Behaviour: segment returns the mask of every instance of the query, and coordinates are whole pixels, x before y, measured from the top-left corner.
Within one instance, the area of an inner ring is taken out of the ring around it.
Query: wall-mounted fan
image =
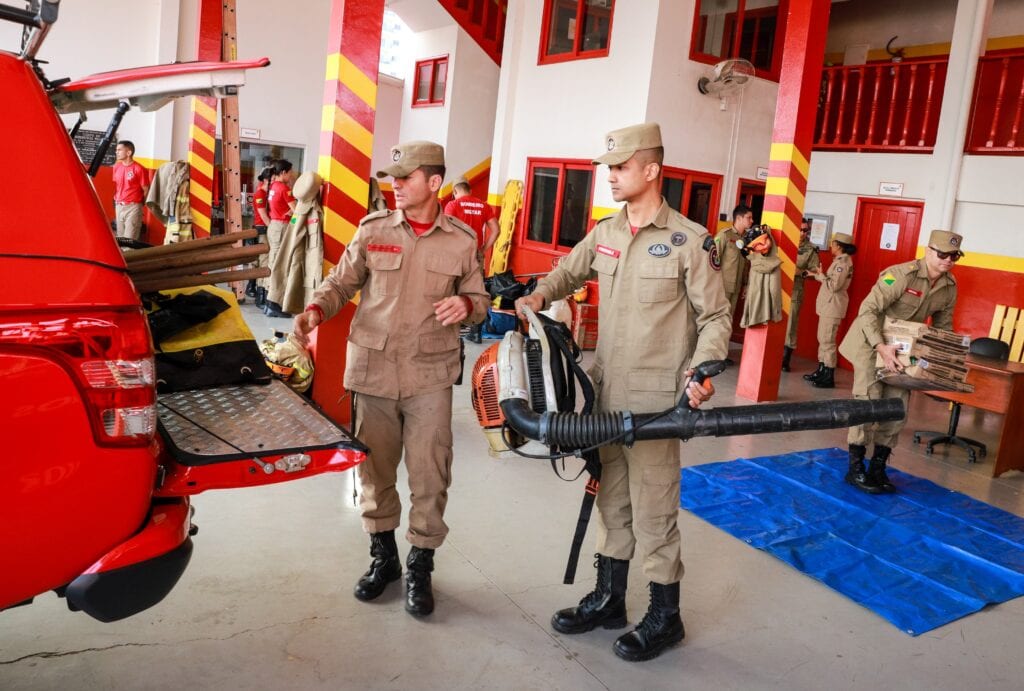
[[[744,59],[727,59],[716,64],[707,75],[700,78],[697,85],[700,92],[709,95],[715,95],[721,97],[729,93],[742,89],[755,75],[755,69],[751,62]]]

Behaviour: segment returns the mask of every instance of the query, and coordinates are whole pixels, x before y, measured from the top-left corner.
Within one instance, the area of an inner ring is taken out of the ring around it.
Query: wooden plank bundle
[[[270,247],[263,243],[247,246],[234,246],[244,240],[257,237],[256,230],[249,230],[156,247],[134,250],[126,250],[124,254],[129,275],[140,293],[162,290],[267,277],[270,273],[270,268],[230,268],[255,262],[259,255],[267,253]]]

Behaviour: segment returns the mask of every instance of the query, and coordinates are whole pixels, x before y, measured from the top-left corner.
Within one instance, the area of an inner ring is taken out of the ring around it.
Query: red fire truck
[[[73,82],[48,80],[35,56],[48,29],[57,18],[58,0],[37,0],[26,10],[0,5],[0,19],[26,26],[20,53],[0,52],[0,87],[5,95],[0,117],[5,152],[0,184],[0,508],[0,609],[28,603],[37,595],[54,589],[70,606],[103,621],[122,619],[157,603],[169,592],[186,568],[192,549],[191,496],[208,489],[247,487],[292,480],[349,468],[365,459],[365,449],[303,398],[278,381],[266,386],[228,387],[158,395],[154,382],[154,348],[145,314],[108,221],[60,114],[115,107],[115,119],[134,105],[149,111],[177,96],[226,96],[243,84],[246,70],[265,66],[269,62],[178,64],[103,74]]]

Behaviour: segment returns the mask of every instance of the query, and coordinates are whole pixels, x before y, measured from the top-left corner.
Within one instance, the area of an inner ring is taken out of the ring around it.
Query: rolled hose
[[[634,414],[626,411],[591,414],[536,412],[522,398],[510,398],[500,402],[507,424],[519,434],[551,446],[575,449],[611,444],[630,444],[634,441],[677,438],[681,440],[704,436],[727,436],[841,428],[867,423],[901,420],[905,415],[904,403],[899,399],[860,400],[838,399],[792,403],[780,403],[726,407],[704,410],[677,407],[661,413]]]

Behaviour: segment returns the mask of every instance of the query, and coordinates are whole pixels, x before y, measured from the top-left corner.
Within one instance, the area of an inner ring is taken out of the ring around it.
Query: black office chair
[[[920,443],[922,437],[934,437],[927,442],[925,453],[931,456],[935,446],[943,444],[953,446],[959,446],[967,451],[970,464],[976,462],[976,455],[973,447],[978,447],[978,455],[984,457],[987,453],[986,445],[978,441],[963,437],[958,437],[956,433],[960,416],[961,404],[953,401],[947,432],[914,431],[913,440],[915,444]],[[1010,347],[1006,342],[987,337],[975,339],[970,343],[969,353],[980,356],[1004,361],[1008,360]]]

